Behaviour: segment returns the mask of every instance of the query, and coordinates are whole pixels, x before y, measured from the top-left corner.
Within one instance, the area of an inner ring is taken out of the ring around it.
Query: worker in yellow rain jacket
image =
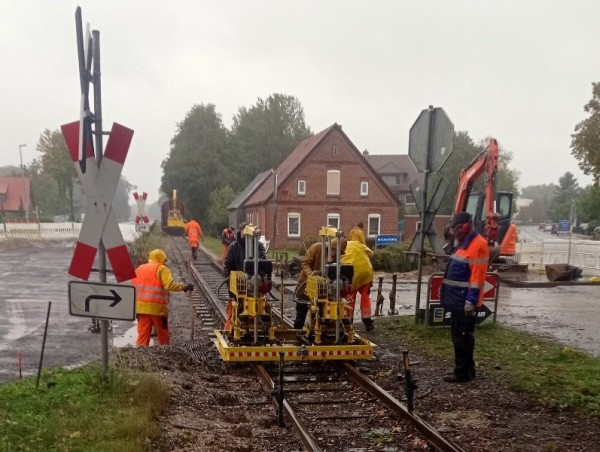
[[[164,265],[168,259],[164,252],[158,248],[149,253],[148,263],[140,265],[136,270],[136,277],[131,281],[136,289],[136,310],[138,322],[137,328],[138,334],[136,346],[149,346],[152,327],[156,328],[158,344],[168,345],[170,341],[170,335],[168,327],[168,307],[170,291],[190,291],[194,288],[192,284],[174,283],[170,269]]]
[[[185,234],[188,238],[189,246],[191,250],[192,254],[192,258],[195,260],[197,257],[197,252],[200,242],[202,238],[203,234],[200,224],[194,219],[190,219],[185,226]]]
[[[351,264],[353,267],[353,275],[351,291],[347,296],[351,308],[353,313],[357,294],[360,294],[360,301],[361,317],[367,331],[371,331],[375,328],[371,315],[371,307],[370,290],[372,286],[373,278],[373,271],[370,258],[374,252],[364,244],[358,241],[349,240],[346,245],[345,252],[340,259],[340,264]]]
[[[451,311],[451,332],[454,349],[455,365],[453,373],[443,377],[444,381],[455,383],[468,381],[475,378],[475,365],[473,357],[474,353],[475,339],[474,333],[478,309],[483,303],[484,286],[487,273],[489,257],[489,246],[486,240],[473,228],[472,217],[466,212],[455,213],[450,225],[450,232],[454,240],[454,249],[446,268],[441,289],[441,303],[446,312]]]
[[[367,244],[366,243],[364,231],[364,225],[362,222],[358,222],[356,226],[351,229],[348,235],[348,240],[351,241],[357,241],[363,244]]]

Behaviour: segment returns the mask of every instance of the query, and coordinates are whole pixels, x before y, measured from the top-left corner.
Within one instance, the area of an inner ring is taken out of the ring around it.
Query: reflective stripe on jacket
[[[466,300],[480,307],[483,302],[484,285],[487,272],[489,257],[489,247],[486,240],[474,230],[465,240],[463,244],[452,254],[446,269],[441,290],[441,303],[447,309],[463,309]]]
[[[169,292],[163,288],[163,284],[157,273],[162,264],[151,262],[139,266],[136,270],[136,278],[132,279],[132,284],[136,287],[137,314],[147,314],[168,317],[168,312]]]

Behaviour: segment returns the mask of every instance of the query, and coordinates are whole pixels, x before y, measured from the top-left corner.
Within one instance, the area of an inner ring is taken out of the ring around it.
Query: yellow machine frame
[[[246,256],[251,256],[254,262],[253,275],[240,271],[230,272],[229,291],[235,296],[230,302],[230,315],[225,329],[215,331],[216,338],[214,342],[223,360],[231,362],[279,361],[281,356],[287,361],[338,360],[369,360],[373,358],[375,344],[355,334],[345,299],[339,297],[339,285],[333,298],[329,292],[331,281],[322,276],[310,276],[307,281],[306,292],[311,301],[306,329],[298,330],[275,326],[270,303],[264,295],[258,294],[258,241],[261,232],[254,225],[248,225],[241,232],[245,238],[246,248]],[[325,269],[325,249],[331,250],[332,238],[338,238],[338,256],[340,252],[342,233],[335,228],[323,227],[320,231],[322,243],[322,275]],[[252,343],[248,343],[248,336],[254,336]],[[348,324],[341,327],[343,320],[348,320]],[[259,319],[263,328],[259,331]],[[343,328],[345,336],[340,335]]]

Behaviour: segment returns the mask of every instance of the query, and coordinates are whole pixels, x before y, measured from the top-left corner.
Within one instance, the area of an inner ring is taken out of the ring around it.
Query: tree
[[[47,128],[40,136],[36,149],[42,154],[40,160],[42,172],[51,177],[56,181],[58,192],[58,209],[61,214],[68,214],[71,221],[75,220],[74,188],[76,183],[77,176],[68,150],[63,136],[59,130],[50,131]]]
[[[533,200],[530,206],[526,207],[519,215],[520,219],[537,223],[542,222],[547,220],[549,216],[549,207],[557,192],[558,186],[554,184],[544,184],[540,185],[528,186],[523,188],[521,194],[523,198],[527,198]]]
[[[232,145],[233,155],[237,158],[230,160],[232,170],[238,177],[232,183],[232,187],[238,190],[244,188],[257,174],[279,165],[299,143],[312,135],[310,128],[305,124],[304,111],[299,101],[295,97],[281,94],[272,94],[265,100],[259,98],[256,104],[250,108],[240,107],[237,114],[233,119],[232,132]]]
[[[577,200],[581,191],[577,181],[572,173],[567,172],[559,178],[559,185],[555,192],[555,197],[551,200],[548,212],[551,219],[556,222],[562,219],[570,219],[571,206],[573,201]]]
[[[591,115],[579,123],[575,127],[575,133],[571,135],[572,140],[571,143],[572,155],[579,161],[578,165],[584,174],[593,176],[594,185],[600,184],[600,82],[592,83],[593,91],[593,97],[584,107],[584,111]]]
[[[231,178],[236,177],[228,171],[227,163],[232,157],[227,145],[228,141],[228,132],[222,123],[221,116],[217,113],[214,104],[202,104],[193,106],[182,122],[178,124],[178,129],[174,137],[171,141],[171,148],[168,157],[162,162],[163,174],[161,181],[161,190],[171,198],[173,190],[177,189],[178,197],[186,207],[186,217],[200,220],[206,216],[209,203],[209,195],[216,188],[226,185]]]
[[[228,184],[227,186],[215,189],[210,195],[210,203],[208,209],[207,221],[206,225],[208,232],[216,234],[220,233],[224,227],[229,225],[229,221],[227,207],[234,199],[235,195],[231,187]]]

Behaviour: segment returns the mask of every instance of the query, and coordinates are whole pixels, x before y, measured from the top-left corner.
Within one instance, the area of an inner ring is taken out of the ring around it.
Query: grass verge
[[[574,409],[586,416],[600,417],[600,359],[516,329],[490,322],[477,326],[475,356],[477,369],[489,376],[499,374],[508,382],[509,388],[513,391],[527,394],[547,406],[560,409]],[[382,317],[377,320],[378,337],[388,344],[403,348],[408,345],[413,349],[447,361],[450,367],[453,360],[453,355],[449,328],[427,327],[421,324],[416,325],[412,316]]]
[[[160,432],[155,417],[168,406],[169,396],[167,387],[153,374],[145,374],[112,370],[106,378],[102,378],[100,368],[92,365],[70,371],[59,369],[44,372],[39,388],[35,389],[36,377],[0,386],[0,450],[49,451],[148,451],[151,439]]]

